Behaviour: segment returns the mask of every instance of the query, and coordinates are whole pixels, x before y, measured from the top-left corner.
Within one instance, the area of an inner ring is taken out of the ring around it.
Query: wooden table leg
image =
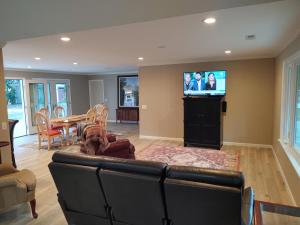
[[[66,144],[67,146],[70,145],[69,140],[69,131],[70,127],[68,123],[65,127],[66,131]]]

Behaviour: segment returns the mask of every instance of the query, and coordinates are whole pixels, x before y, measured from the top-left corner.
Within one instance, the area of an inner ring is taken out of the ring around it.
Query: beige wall
[[[3,63],[3,58],[2,49],[0,45],[0,140],[3,141],[9,141],[8,122],[6,105],[5,88],[4,76]],[[11,161],[11,156],[9,148],[10,147],[0,148],[1,160],[2,162],[6,162],[10,163]],[[6,131],[2,129],[2,123],[6,123],[7,127]]]
[[[183,103],[182,99],[183,95],[183,71],[195,71],[224,69],[228,71],[227,88],[227,94],[226,98],[227,104],[227,112],[224,116],[224,141],[231,142],[262,144],[272,145],[273,112],[274,86],[274,59],[259,59],[257,60],[249,60],[220,62],[198,63],[159,66],[141,67],[139,72],[140,82],[140,105],[147,105],[147,110],[140,109],[140,134],[148,136],[156,136],[178,138],[183,138]]]
[[[273,146],[278,159],[280,163],[286,178],[288,182],[296,203],[300,206],[300,179],[297,173],[292,165],[289,160],[285,152],[282,148],[278,140],[280,136],[280,127],[281,107],[282,77],[284,59],[285,60],[300,50],[300,34],[276,59],[275,79],[274,100],[274,120],[273,124],[274,128],[273,139]]]

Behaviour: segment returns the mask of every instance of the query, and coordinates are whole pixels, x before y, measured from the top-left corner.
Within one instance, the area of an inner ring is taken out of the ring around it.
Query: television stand
[[[223,144],[223,121],[222,110],[223,96],[203,96],[199,97],[187,97],[183,98],[184,102],[184,146],[190,146],[211,148],[220,150]]]

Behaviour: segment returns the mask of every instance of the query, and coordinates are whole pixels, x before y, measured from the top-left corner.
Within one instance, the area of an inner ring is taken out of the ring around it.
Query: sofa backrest
[[[97,171],[102,162],[105,161],[105,158],[98,158],[90,156],[84,156],[67,153],[53,154],[53,162],[49,164],[49,168],[55,182],[58,192],[59,202],[64,212],[69,224],[105,224],[110,225],[110,219],[108,213],[108,209],[107,202],[100,184]]]
[[[103,186],[104,192],[112,211],[112,223],[117,225],[122,224],[151,225],[163,225],[166,221],[166,214],[162,186],[165,170],[167,165],[162,163],[133,160],[127,160],[125,159],[120,162],[113,162],[105,163],[99,171],[100,180]]]
[[[168,213],[171,224],[182,225],[220,225],[220,221],[224,224],[237,225],[241,225],[241,218],[242,196],[244,181],[243,175],[239,172],[215,170],[191,167],[171,166],[167,170],[167,175],[164,184],[164,188]]]
[[[163,163],[123,159],[101,156],[93,156],[58,152],[53,154],[53,162],[48,164],[58,190],[59,200],[69,224],[85,225],[88,220],[90,225],[96,224],[131,225],[211,225],[227,224],[234,225],[241,225],[241,210],[244,181],[243,175],[239,172],[205,169],[193,167],[169,166]]]

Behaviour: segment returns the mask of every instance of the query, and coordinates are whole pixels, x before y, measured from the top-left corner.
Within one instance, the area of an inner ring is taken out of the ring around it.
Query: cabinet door
[[[218,145],[220,141],[220,128],[218,127],[203,127],[201,130],[201,140],[203,144],[207,144]]]

